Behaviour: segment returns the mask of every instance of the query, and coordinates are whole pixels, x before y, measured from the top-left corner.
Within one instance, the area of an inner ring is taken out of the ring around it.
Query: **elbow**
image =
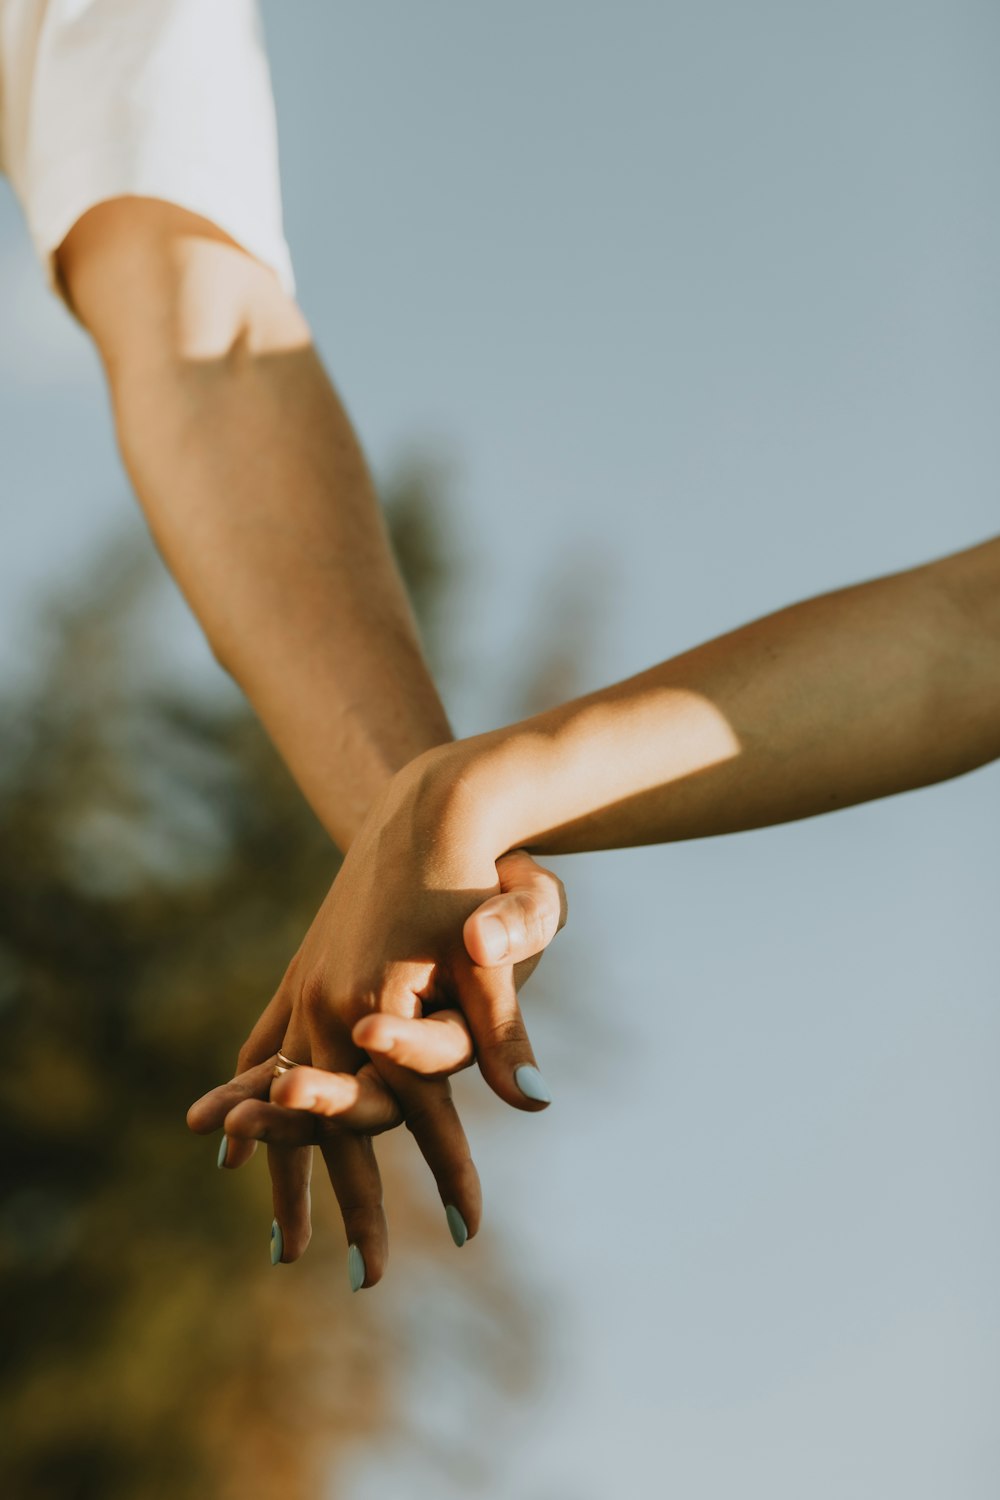
[[[172,204],[144,198],[116,198],[92,207],[76,222],[56,252],[58,273],[70,308],[92,336],[112,381],[144,371],[179,372],[190,366],[222,366],[305,347],[311,343],[309,327],[294,298],[285,291],[273,270],[243,249],[214,224]]]

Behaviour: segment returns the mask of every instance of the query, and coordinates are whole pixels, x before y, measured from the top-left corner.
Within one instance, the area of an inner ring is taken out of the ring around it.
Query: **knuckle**
[[[303,950],[301,946],[292,957],[287,966],[283,980],[283,986],[290,982],[294,977],[302,966],[304,961],[303,956]]]
[[[370,1235],[377,1232],[382,1203],[381,1194],[375,1194],[368,1199],[351,1194],[343,1196],[338,1195],[338,1204],[349,1239],[362,1241]]]
[[[438,1084],[438,1088],[424,1089],[417,1100],[408,1100],[403,1111],[403,1123],[410,1132],[440,1119],[446,1113],[454,1113],[454,1105],[450,1090]]]
[[[519,1017],[508,1017],[489,1021],[482,1029],[482,1034],[479,1040],[479,1047],[493,1048],[524,1042],[526,1038],[525,1029]]]
[[[403,1122],[407,1131],[415,1136],[419,1136],[430,1119],[430,1111],[424,1106],[418,1106],[407,1110],[404,1114]]]
[[[440,1126],[444,1117],[450,1121],[458,1119],[448,1080],[440,1080],[433,1084],[427,1083],[420,1091],[419,1095],[408,1099],[403,1109],[403,1121],[410,1132],[420,1131],[427,1126]]]
[[[328,1009],[326,977],[322,969],[315,968],[306,972],[301,979],[298,992],[299,1004],[307,1020],[324,1015]]]

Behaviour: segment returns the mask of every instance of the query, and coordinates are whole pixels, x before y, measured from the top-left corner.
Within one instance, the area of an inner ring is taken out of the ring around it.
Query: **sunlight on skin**
[[[657,687],[617,694],[608,701],[585,706],[552,736],[546,753],[561,759],[565,739],[586,743],[588,757],[609,801],[627,798],[731,760],[740,754],[741,745],[727,718],[714,703],[702,695],[685,689]],[[630,747],[627,755],[622,754],[621,729],[627,719]]]
[[[519,728],[516,733],[516,763],[511,765],[512,742],[502,739],[478,757],[476,775],[495,785],[496,821],[491,828],[490,839],[513,846],[528,842],[578,816],[581,808],[609,808],[738,758],[743,748],[726,715],[706,696],[687,689],[657,685],[638,687],[634,682],[582,701],[579,706],[556,712],[557,722],[550,731]],[[469,786],[473,797],[483,795]]]
[[[508,728],[432,752],[423,760],[426,785],[452,788],[452,821],[460,851],[464,825],[482,829],[476,848],[484,860],[496,851],[520,846],[534,853],[557,854],[717,835],[809,817],[963,774],[1000,754],[1000,704],[996,692],[1000,639],[995,624],[1000,539],[992,539],[943,559],[790,605],[615,686]]]
[[[221,359],[238,347],[252,357],[287,352],[307,347],[311,342],[309,328],[296,303],[285,295],[275,275],[234,243],[200,234],[177,235],[170,246],[177,265],[179,293],[176,303],[175,346],[182,361],[203,362]]]

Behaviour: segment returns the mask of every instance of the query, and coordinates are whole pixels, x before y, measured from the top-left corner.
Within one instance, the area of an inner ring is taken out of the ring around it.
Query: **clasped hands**
[[[549,1100],[521,1015],[516,992],[566,918],[562,883],[523,850],[493,849],[487,819],[456,766],[451,746],[421,756],[398,774],[372,808],[296,955],[239,1054],[236,1077],[200,1098],[188,1112],[188,1125],[199,1134],[224,1129],[218,1164],[233,1170],[251,1158],[258,1141],[266,1142],[273,1194],[272,1263],[297,1260],[309,1243],[311,1146],[319,1146],[344,1219],[351,1288],[374,1285],[384,1273],[389,1242],[372,1136],[405,1122],[435,1178],[452,1236],[459,1245],[476,1232],[481,1218],[481,1187],[447,1079],[475,1059],[487,1083],[508,1104],[528,1111],[543,1109]],[[275,1077],[278,1051],[301,1065]]]

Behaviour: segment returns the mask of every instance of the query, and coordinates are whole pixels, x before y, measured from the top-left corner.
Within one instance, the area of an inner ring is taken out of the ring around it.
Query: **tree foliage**
[[[156,679],[132,647],[159,570],[149,546],[113,549],[81,595],[53,609],[50,651],[30,692],[6,704],[0,734],[0,1036],[5,1064],[0,1121],[6,1158],[0,1202],[0,1254],[6,1316],[0,1363],[5,1413],[4,1492],[21,1500],[178,1500],[178,1496],[304,1499],[326,1493],[331,1464],[351,1444],[406,1430],[398,1377],[422,1344],[421,1321],[448,1304],[457,1359],[473,1361],[465,1328],[475,1326],[475,1369],[498,1381],[517,1381],[517,1312],[479,1241],[457,1266],[433,1189],[408,1140],[389,1144],[386,1187],[397,1272],[375,1292],[349,1296],[341,1235],[325,1180],[315,1183],[319,1230],[308,1255],[297,1266],[270,1268],[268,1176],[258,1160],[236,1173],[215,1172],[216,1141],[196,1140],[183,1126],[188,1102],[231,1072],[236,1048],[274,989],[336,870],[337,857],[244,703],[228,689],[212,700]],[[434,607],[444,586],[429,497],[412,474],[401,481],[401,542],[417,599]]]

